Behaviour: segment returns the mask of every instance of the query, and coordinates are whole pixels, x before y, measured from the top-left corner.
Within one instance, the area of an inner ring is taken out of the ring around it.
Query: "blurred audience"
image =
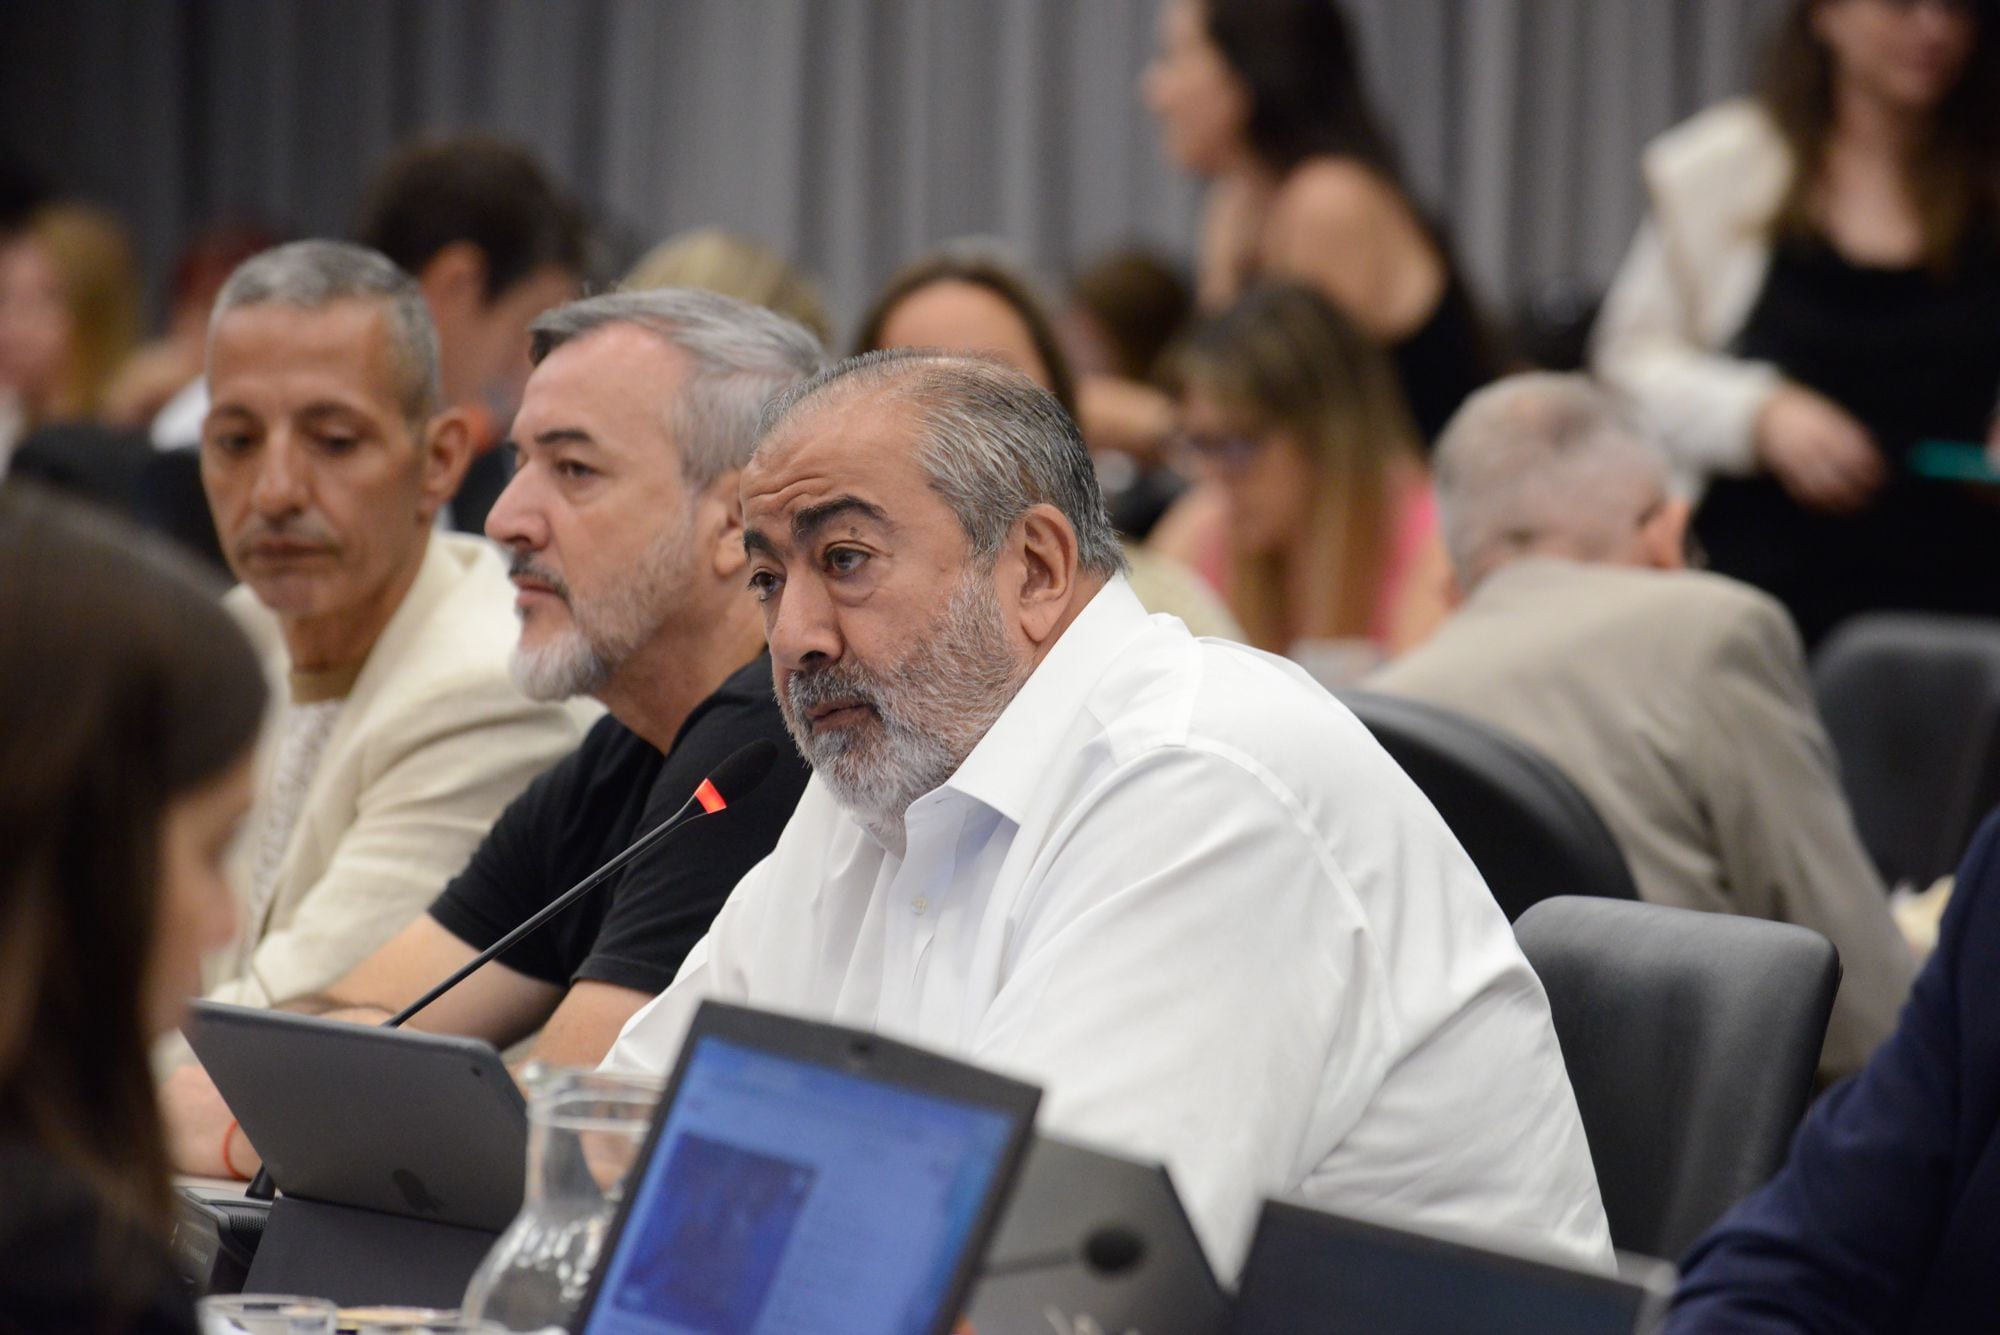
[[[1810,647],[1843,617],[1877,607],[2000,614],[2000,507],[1994,496],[1924,476],[1923,441],[1966,443],[1993,442],[2000,379],[2000,63],[2000,5],[1991,0],[1799,0],[1777,34],[1760,96],[1710,108],[1649,146],[1643,164],[1651,211],[1608,297],[1597,335],[1596,370],[1633,399],[1682,467],[1697,479],[1714,475],[1695,523],[1714,567],[1768,589],[1793,612]]]
[[[1993,1260],[2000,1250],[2000,1017],[1991,1000],[2000,990],[2000,818],[1991,818],[1975,837],[1960,869],[1937,949],[1926,963],[1892,1037],[1857,1076],[1827,1093],[1810,1111],[1779,1174],[1720,1221],[1689,1253],[1667,1329],[1670,1335],[1735,1335],[1739,1332],[1837,1332],[1841,1335],[1972,1335],[1994,1329]]]
[[[211,311],[222,285],[239,264],[283,240],[272,228],[252,222],[222,222],[195,233],[177,257],[170,278],[166,327],[161,337],[138,348],[121,366],[106,391],[101,418],[112,427],[147,427],[154,445],[162,449],[198,445],[205,399],[200,387]]]
[[[660,243],[637,262],[619,286],[626,291],[673,287],[697,289],[719,293],[783,315],[802,325],[824,345],[831,342],[834,328],[817,284],[781,254],[753,240],[712,227],[683,232]]]
[[[241,1004],[268,1005],[326,987],[405,925],[462,865],[497,815],[531,778],[577,744],[585,713],[524,698],[508,672],[515,631],[505,564],[485,540],[431,531],[436,513],[453,491],[473,446],[463,413],[440,410],[438,345],[417,283],[381,255],[350,243],[306,240],[256,256],[233,274],[217,299],[206,374],[211,398],[201,450],[201,474],[228,560],[243,584],[227,600],[287,689],[239,855],[245,927],[234,949],[211,961],[210,996]]]
[[[124,227],[108,212],[80,202],[58,201],[35,208],[18,230],[0,236],[0,466],[22,438],[48,423],[94,418],[104,409],[107,386],[137,340],[139,289],[130,246]]]
[[[1616,836],[1645,900],[1799,923],[1834,941],[1844,969],[1820,1069],[1828,1079],[1856,1070],[1892,1029],[1915,970],[1839,785],[1830,744],[1815,709],[1797,636],[1782,608],[1762,593],[1721,577],[1684,569],[1685,503],[1670,496],[1665,458],[1625,420],[1610,396],[1581,377],[1539,373],[1503,380],[1470,398],[1441,438],[1434,460],[1444,533],[1462,603],[1430,640],[1367,682],[1368,688],[1448,706],[1517,737],[1547,756],[1574,780]]]
[[[1005,261],[975,247],[961,245],[918,258],[891,278],[864,317],[852,351],[859,353],[885,348],[920,347],[987,354],[1019,371],[1050,392],[1074,421],[1078,410],[1076,382],[1049,309],[1028,279]],[[1133,591],[1148,610],[1179,616],[1194,634],[1242,640],[1243,631],[1229,611],[1179,559],[1127,543]]]
[[[365,194],[355,239],[381,252],[417,279],[437,331],[443,404],[468,412],[474,458],[450,504],[450,523],[464,532],[481,533],[486,514],[511,472],[511,457],[500,438],[518,405],[527,370],[527,328],[536,315],[577,295],[585,267],[586,231],[582,213],[524,148],[492,136],[471,134],[418,140],[386,162]]]
[[[669,983],[738,880],[773,847],[809,777],[775,702],[757,605],[747,594],[738,483],[767,396],[818,368],[823,349],[797,324],[714,293],[675,290],[605,295],[548,311],[533,326],[531,374],[514,428],[521,464],[489,516],[489,534],[509,550],[522,627],[513,660],[518,681],[538,700],[591,695],[610,709],[572,753],[536,778],[505,810],[428,909],[325,990],[285,1006],[373,1023],[404,1007],[671,815],[724,759],[759,737],[782,746],[776,766],[724,823],[699,825],[642,859],[409,1021],[412,1028],[477,1036],[506,1048],[536,1033],[532,1056],[562,1065],[598,1062],[628,1018]],[[206,1073],[189,1065],[166,1088],[177,1165],[190,1173],[250,1172],[257,1151],[239,1140],[225,1165],[219,1153],[230,1115]]]
[[[1203,479],[1160,524],[1152,548],[1190,565],[1226,595],[1230,607],[1257,646],[1293,656],[1331,686],[1349,683],[1382,659],[1421,641],[1444,614],[1448,577],[1427,470],[1392,370],[1376,345],[1315,289],[1297,283],[1257,287],[1191,332],[1180,359],[1185,443],[1200,460]]]
[[[226,851],[251,795],[251,753],[263,710],[265,685],[251,648],[189,567],[119,522],[18,482],[0,490],[0,699],[0,1061],[0,1327],[18,1331],[193,1333],[195,1317],[168,1262],[171,1201],[165,1141],[148,1065],[148,1043],[177,1027],[199,983],[201,955],[230,938],[236,910],[224,873]]]
[[[1258,280],[1295,280],[1317,288],[1371,339],[1386,349],[1423,443],[1432,441],[1464,397],[1502,369],[1490,335],[1440,237],[1408,197],[1390,139],[1367,102],[1355,40],[1340,5],[1326,0],[1171,0],[1162,11],[1159,52],[1144,76],[1144,100],[1161,124],[1168,150],[1187,170],[1211,182],[1202,219],[1197,291],[1203,309],[1220,311]]]

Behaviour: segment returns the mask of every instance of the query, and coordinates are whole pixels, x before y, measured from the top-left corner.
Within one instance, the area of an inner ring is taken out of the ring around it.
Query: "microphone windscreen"
[[[778,747],[768,739],[759,739],[745,745],[724,760],[711,772],[707,781],[727,803],[737,802],[754,790],[768,774],[778,756]]]
[[[1103,1275],[1114,1275],[1124,1272],[1140,1262],[1145,1254],[1145,1243],[1139,1235],[1130,1229],[1116,1225],[1108,1225],[1095,1230],[1086,1238],[1083,1249],[1084,1259],[1093,1270]]]

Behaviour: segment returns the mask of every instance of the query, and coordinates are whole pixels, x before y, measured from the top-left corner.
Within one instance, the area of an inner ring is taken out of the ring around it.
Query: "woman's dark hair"
[[[1940,273],[1952,269],[1968,231],[2000,222],[2000,0],[1973,0],[1972,9],[1978,27],[1974,49],[1959,80],[1935,110],[1932,134],[1907,167],[1909,184],[1922,221],[1925,265]],[[1822,231],[1814,206],[1834,118],[1834,57],[1812,31],[1812,12],[1827,0],[1797,0],[1768,47],[1760,99],[1790,150],[1796,168],[1772,224],[1779,235],[1814,237]]]
[[[1310,157],[1326,155],[1354,158],[1401,186],[1401,173],[1395,150],[1367,101],[1354,34],[1337,0],[1201,0],[1208,36],[1249,92],[1250,112],[1246,133],[1252,150],[1267,166],[1285,173]]]
[[[864,316],[850,351],[854,355],[881,349],[883,331],[896,306],[918,290],[943,282],[963,283],[987,290],[1005,303],[1021,321],[1050,378],[1048,389],[1074,421],[1077,411],[1075,376],[1060,342],[1052,315],[1030,279],[1000,258],[981,252],[949,248],[918,258],[891,277]]]
[[[1106,254],[1079,272],[1071,282],[1071,300],[1097,323],[1113,357],[1115,373],[1133,381],[1152,381],[1161,367],[1164,355],[1194,312],[1193,287],[1173,265],[1149,249],[1133,246]]]
[[[218,777],[250,751],[263,715],[267,688],[255,654],[194,565],[121,521],[17,482],[0,490],[0,824],[0,1136],[33,1146],[77,1175],[101,1202],[107,1240],[149,1229],[163,1240],[169,1219],[168,1165],[149,1061],[149,984],[159,923],[162,822],[171,801]]]

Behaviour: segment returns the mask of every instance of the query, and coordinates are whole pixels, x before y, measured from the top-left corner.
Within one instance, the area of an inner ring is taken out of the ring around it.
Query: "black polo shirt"
[[[466,866],[428,909],[433,919],[475,950],[483,950],[680,808],[716,765],[749,741],[768,738],[780,755],[761,785],[720,814],[696,820],[499,957],[523,975],[563,986],[586,978],[653,994],[663,991],[742,875],[772,850],[809,777],[773,697],[770,658],[762,656],[738,671],[690,713],[666,756],[609,715],[597,723],[576,751],[539,776],[508,806]]]

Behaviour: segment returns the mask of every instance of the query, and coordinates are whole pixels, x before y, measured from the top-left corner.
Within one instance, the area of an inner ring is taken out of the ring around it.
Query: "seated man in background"
[[[808,779],[773,697],[759,614],[747,595],[737,484],[766,398],[819,367],[819,344],[793,322],[715,294],[671,290],[597,297],[548,312],[533,329],[533,370],[514,432],[520,467],[488,518],[491,535],[509,550],[521,624],[513,665],[522,687],[538,700],[590,694],[610,709],[573,753],[532,782],[429,909],[344,978],[289,1007],[375,1023],[414,1000],[680,807],[719,761],[759,737],[778,742],[782,755],[767,778],[719,819],[699,821],[617,875],[414,1017],[409,1027],[477,1036],[507,1047],[541,1028],[533,1055],[564,1065],[598,1062],[627,1018],[666,986],[739,878],[773,847]],[[228,1114],[204,1073],[193,1067],[168,1088],[177,1165],[185,1172],[249,1174],[257,1156],[239,1137],[222,1157]]]
[[[1445,537],[1462,603],[1432,639],[1365,682],[1367,688],[1451,707],[1522,740],[1554,761],[1590,799],[1623,849],[1643,898],[1656,903],[1793,922],[1820,932],[1837,946],[1844,971],[1822,1056],[1821,1075],[1831,1078],[1857,1069],[1893,1027],[1915,966],[1889,912],[1886,892],[1858,839],[1811,696],[1797,633],[1777,602],[1743,584],[1683,568],[1687,505],[1669,497],[1665,460],[1622,419],[1609,396],[1582,377],[1537,373],[1510,378],[1471,397],[1441,436],[1434,464]]]
[[[815,774],[774,852],[741,882],[668,991],[626,1026],[607,1067],[656,1072],[670,1067],[695,1006],[707,996],[875,1029],[1042,1083],[1046,1128],[1167,1161],[1211,1255],[1233,1272],[1263,1195],[1285,1191],[1481,1233],[1589,1265],[1609,1262],[1605,1216],[1544,995],[1478,874],[1429,804],[1352,717],[1294,666],[1145,614],[1130,590],[1087,452],[1053,396],[985,357],[891,351],[849,360],[777,399],[743,480],[745,543],[786,721]]]
[[[1966,855],[1936,949],[1918,977],[1896,1031],[1856,1077],[1829,1092],[1812,1108],[1779,1175],[1723,1218],[1689,1253],[1668,1330],[1673,1335],[1875,1335],[1984,1333],[1996,1328],[1992,1268],[2000,1249],[2000,1017],[1991,1000],[2000,992],[2000,819],[1988,819]]]
[[[326,987],[409,923],[531,778],[577,744],[586,715],[564,705],[526,699],[508,672],[513,633],[504,563],[485,541],[432,532],[437,511],[456,487],[471,448],[463,419],[439,410],[436,343],[422,297],[409,277],[379,254],[345,242],[305,241],[270,250],[238,267],[217,298],[207,367],[213,400],[203,429],[202,480],[227,558],[242,584],[227,599],[279,682],[287,682],[235,868],[244,901],[238,942],[211,963],[209,996],[238,1004],[274,1005]]]

